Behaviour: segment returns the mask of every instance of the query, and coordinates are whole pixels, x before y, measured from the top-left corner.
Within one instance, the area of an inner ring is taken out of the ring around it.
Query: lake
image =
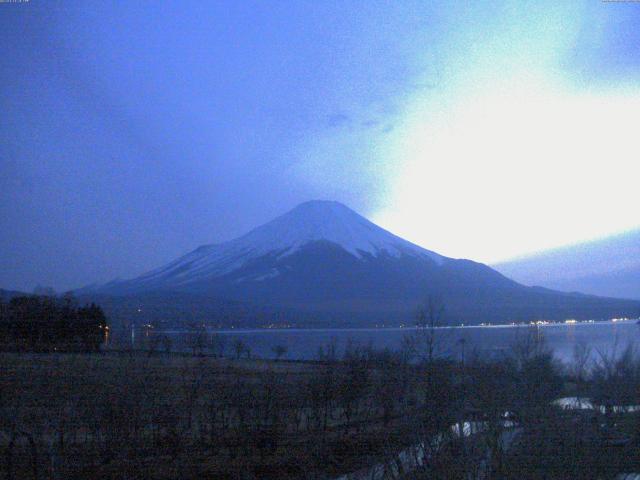
[[[565,324],[554,324],[530,326],[473,326],[440,328],[435,331],[440,355],[460,356],[463,339],[466,355],[474,351],[482,355],[506,353],[516,341],[531,333],[542,336],[557,358],[564,362],[570,362],[577,344],[587,344],[592,350],[592,357],[597,357],[601,353],[611,354],[619,353],[629,344],[636,345],[640,338],[640,326],[633,321],[604,322]],[[284,346],[288,352],[281,358],[294,359],[316,359],[319,348],[334,342],[338,353],[343,351],[348,342],[363,346],[370,345],[379,349],[386,348],[394,350],[400,347],[405,336],[416,334],[416,328],[378,328],[376,329],[267,329],[208,331],[209,337],[216,335],[223,339],[228,353],[231,349],[231,344],[238,338],[250,347],[253,356],[268,358],[275,357],[272,349],[276,346]],[[188,333],[183,331],[154,332],[171,337],[176,345],[183,345]]]

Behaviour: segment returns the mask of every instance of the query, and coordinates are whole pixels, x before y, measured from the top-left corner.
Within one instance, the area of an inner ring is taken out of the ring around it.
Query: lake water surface
[[[637,345],[640,340],[640,325],[633,321],[568,324],[552,324],[536,326],[489,326],[440,328],[435,332],[440,355],[460,356],[463,343],[466,354],[470,354],[474,351],[484,355],[505,353],[520,339],[532,334],[543,337],[558,359],[565,362],[571,361],[576,345],[583,344],[591,348],[593,357],[603,353],[609,354],[620,353],[628,344]],[[293,359],[317,359],[318,349],[334,342],[339,355],[349,342],[362,346],[371,345],[376,348],[400,349],[405,336],[417,335],[416,328],[378,328],[376,329],[277,329],[229,330],[209,332],[211,336],[216,335],[224,340],[228,353],[234,340],[240,339],[250,347],[252,355],[267,358],[274,357],[273,348],[279,345],[284,346],[288,351],[282,358]],[[161,333],[174,337],[185,336],[186,332],[169,331]]]

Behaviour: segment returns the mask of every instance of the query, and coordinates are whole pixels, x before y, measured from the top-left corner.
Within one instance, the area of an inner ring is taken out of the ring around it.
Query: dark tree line
[[[23,296],[13,298],[7,303],[0,301],[0,347],[4,350],[44,352],[49,351],[98,351],[108,333],[107,320],[101,308],[94,304],[79,307],[70,296],[60,298],[44,296]]]

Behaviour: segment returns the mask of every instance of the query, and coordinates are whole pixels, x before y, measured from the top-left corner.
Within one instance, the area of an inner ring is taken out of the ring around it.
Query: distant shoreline
[[[421,327],[413,326],[403,326],[399,327],[331,327],[323,328],[313,327],[309,328],[297,327],[293,327],[289,328],[285,327],[230,328],[218,329],[210,327],[205,327],[206,333],[234,334],[261,333],[271,332],[275,333],[282,332],[311,332],[315,331],[319,332],[338,331],[342,332],[349,331],[365,332],[370,331],[416,331],[421,330]],[[565,321],[551,322],[551,321],[528,323],[522,323],[470,325],[446,325],[433,327],[436,329],[444,330],[451,329],[474,329],[497,328],[540,327],[576,326],[589,325],[614,324],[628,324],[637,322],[639,319],[634,319],[585,320],[568,323]],[[198,331],[193,329],[154,329],[157,333],[172,334],[180,334]]]

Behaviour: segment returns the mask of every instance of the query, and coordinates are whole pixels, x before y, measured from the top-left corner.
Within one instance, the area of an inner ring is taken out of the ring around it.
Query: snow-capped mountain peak
[[[290,211],[236,239],[219,244],[202,246],[168,265],[144,275],[138,279],[145,282],[154,281],[169,277],[178,284],[188,283],[207,277],[220,276],[238,269],[251,260],[267,255],[274,255],[280,258],[291,255],[306,245],[313,242],[324,241],[337,245],[355,257],[387,255],[397,257],[404,255],[427,257],[438,264],[442,263],[444,257],[409,242],[381,228],[339,202],[314,200],[302,203]]]
[[[327,241],[338,245],[356,257],[361,258],[363,254],[376,255],[383,251],[392,256],[410,252],[430,254],[434,259],[439,261],[441,257],[394,235],[371,222],[339,202],[314,200],[303,203],[287,213],[235,240],[245,245],[258,245],[262,250],[273,251],[286,249],[285,255],[293,253],[297,248],[314,241]]]

